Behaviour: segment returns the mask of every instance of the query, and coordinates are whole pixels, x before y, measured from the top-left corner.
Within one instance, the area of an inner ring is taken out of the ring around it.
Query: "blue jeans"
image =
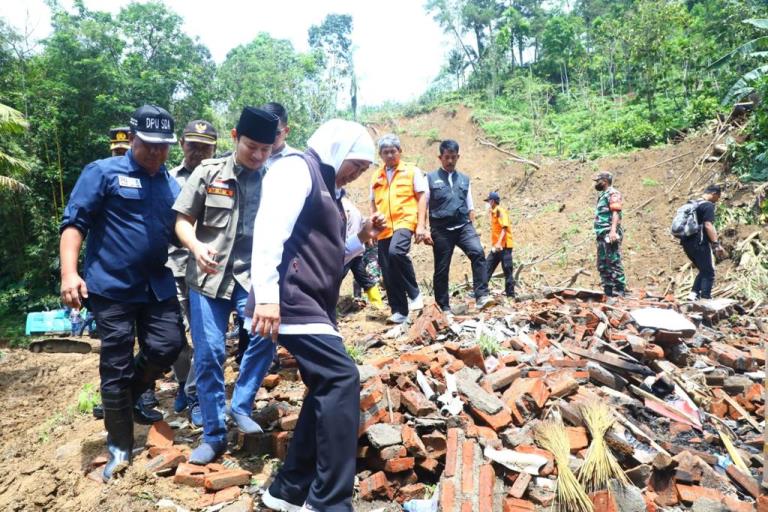
[[[202,295],[194,290],[190,290],[189,297],[191,332],[194,348],[194,356],[193,360],[196,377],[197,392],[203,419],[204,441],[217,443],[226,441],[226,432],[225,414],[226,400],[223,367],[226,357],[225,337],[230,313],[234,310],[243,318],[248,292],[236,284],[231,299],[213,299]],[[235,385],[231,403],[232,412],[251,416],[255,396],[270,366],[275,350],[275,344],[269,339],[253,336],[241,362],[239,375]]]

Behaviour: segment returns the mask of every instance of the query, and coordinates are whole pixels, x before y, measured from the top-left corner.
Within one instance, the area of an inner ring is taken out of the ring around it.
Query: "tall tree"
[[[289,41],[276,39],[265,33],[260,33],[254,40],[247,44],[239,46],[229,52],[218,70],[216,88],[218,99],[226,108],[229,122],[234,123],[244,105],[258,105],[272,101],[280,102],[286,107],[292,128],[290,140],[298,145],[303,144],[318,124],[332,114],[331,89],[321,80],[319,63],[315,55],[297,53]]]
[[[348,82],[350,101],[350,109],[355,120],[357,115],[357,79],[355,71],[353,53],[353,46],[351,38],[353,27],[353,20],[351,16],[346,14],[328,14],[320,25],[312,25],[308,32],[309,46],[321,54],[331,83],[343,81]]]

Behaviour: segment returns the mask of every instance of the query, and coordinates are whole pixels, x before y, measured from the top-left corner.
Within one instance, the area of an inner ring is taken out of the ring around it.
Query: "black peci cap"
[[[253,107],[244,107],[236,127],[237,135],[243,135],[257,142],[265,144],[273,144],[275,140],[278,124],[278,117],[264,110]]]

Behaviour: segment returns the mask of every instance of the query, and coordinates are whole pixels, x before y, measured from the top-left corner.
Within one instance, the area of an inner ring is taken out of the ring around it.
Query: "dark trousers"
[[[513,271],[513,250],[510,248],[505,248],[501,250],[489,253],[487,260],[488,272],[488,280],[489,282],[499,264],[501,264],[505,279],[505,293],[507,297],[515,297],[514,285],[515,286]]]
[[[89,298],[89,303],[95,317],[101,339],[100,364],[101,392],[118,393],[127,389],[132,390],[134,399],[153,384],[153,379],[149,379],[150,370],[167,369],[176,359],[186,341],[183,323],[177,297],[162,301],[152,299],[146,303],[126,303],[91,294]],[[137,337],[141,355],[134,361],[134,341]]]
[[[434,270],[433,282],[435,299],[439,307],[444,311],[449,311],[449,272],[454,248],[459,247],[471,261],[473,279],[474,295],[476,299],[488,295],[487,276],[487,263],[480,239],[472,223],[468,223],[458,229],[453,230],[432,226],[431,233],[433,242]]]
[[[356,365],[347,354],[340,337],[329,335],[279,335],[279,342],[296,358],[302,379],[308,389],[285,460],[269,490],[272,495],[295,504],[307,503],[319,511],[352,511],[352,500],[356,467],[356,458],[359,422],[359,396],[360,390],[359,375]]]
[[[708,241],[701,242],[698,236],[694,236],[682,241],[683,248],[686,255],[698,271],[698,273],[694,281],[692,291],[696,293],[699,298],[707,299],[711,298],[711,292],[714,285],[715,273],[714,263],[711,250]]]
[[[353,259],[345,265],[344,274],[344,278],[350,270],[353,275],[355,282],[364,291],[369,289],[377,284],[376,278],[370,275],[366,269],[366,266],[362,255]]]
[[[399,229],[394,231],[392,238],[380,240],[378,244],[378,258],[387,294],[387,299],[393,313],[408,315],[408,298],[415,299],[419,293],[414,268],[409,253],[411,246],[413,232],[407,229]]]

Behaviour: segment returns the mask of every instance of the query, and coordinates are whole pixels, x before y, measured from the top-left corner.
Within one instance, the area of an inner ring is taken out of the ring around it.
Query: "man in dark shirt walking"
[[[721,258],[725,253],[719,241],[718,234],[714,226],[715,218],[715,204],[720,200],[722,191],[718,185],[710,185],[705,189],[702,199],[698,202],[695,212],[700,229],[698,233],[681,239],[681,244],[686,255],[698,271],[689,296],[689,300],[706,299],[711,298],[711,292],[714,284],[715,272],[712,250]]]
[[[480,239],[473,225],[475,215],[472,201],[470,177],[456,170],[459,155],[459,144],[453,140],[443,140],[440,145],[438,157],[442,165],[439,169],[427,174],[429,217],[434,258],[434,293],[437,304],[446,314],[450,314],[449,297],[449,275],[452,256],[455,247],[459,247],[471,261],[475,300],[479,310],[494,305],[488,289],[487,263]]]
[[[146,104],[134,112],[130,120],[130,149],[125,156],[98,160],[86,166],[71,194],[60,228],[61,294],[63,302],[70,307],[80,307],[83,300],[87,299],[96,319],[101,337],[100,365],[101,391],[109,457],[103,475],[105,482],[130,463],[133,446],[133,422],[150,423],[158,419],[146,416],[141,408],[134,408],[134,403],[175,360],[184,343],[184,330],[172,273],[165,265],[176,214],[171,208],[180,188],[164,166],[171,144],[176,142],[173,119],[165,109]],[[85,281],[78,272],[78,257],[83,240],[87,237],[84,268]],[[134,359],[134,337],[139,340],[140,350]]]

